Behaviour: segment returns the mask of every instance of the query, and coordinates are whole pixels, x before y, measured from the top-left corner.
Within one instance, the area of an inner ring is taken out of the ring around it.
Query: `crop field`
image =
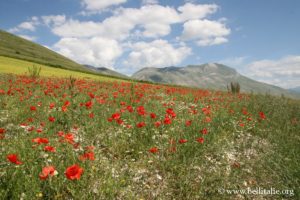
[[[0,199],[220,199],[300,199],[300,101],[264,95],[232,94],[231,93],[140,83],[132,83],[102,79],[88,80],[74,74],[73,78],[65,78],[63,70],[43,67],[41,75],[54,75],[59,77],[42,77],[34,79],[24,75],[14,75],[4,74],[5,70],[15,70],[1,65],[0,86]],[[22,74],[27,70],[28,62],[5,59],[8,66],[15,65],[16,71]],[[261,188],[267,190],[276,189],[282,193],[260,195],[240,192],[249,189]],[[239,194],[230,192],[234,190],[240,190]]]
[[[37,67],[41,67],[41,76],[46,76],[63,77],[67,77],[71,76],[76,78],[100,80],[105,81],[118,81],[119,79],[103,76],[90,74],[82,72],[80,72],[64,69],[56,68],[31,62],[2,56],[0,56],[0,73],[9,73],[16,74],[20,75],[28,73],[28,67],[37,66]]]

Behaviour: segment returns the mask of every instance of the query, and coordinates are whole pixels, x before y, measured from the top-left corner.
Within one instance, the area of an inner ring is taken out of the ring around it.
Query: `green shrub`
[[[28,74],[31,78],[35,78],[34,79],[39,77],[40,75],[41,69],[42,68],[35,65],[31,66],[33,67],[28,67]]]

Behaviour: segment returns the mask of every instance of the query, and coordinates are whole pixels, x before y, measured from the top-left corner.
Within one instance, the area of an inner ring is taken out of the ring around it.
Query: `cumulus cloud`
[[[300,56],[287,56],[277,60],[263,60],[255,61],[247,65],[246,72],[244,72],[253,78],[254,78],[263,82],[267,82],[268,83],[273,84],[286,88],[300,86]]]
[[[122,4],[126,2],[128,0],[83,0],[81,1],[86,10],[93,11],[100,11],[111,6],[116,5]]]
[[[30,31],[32,32],[36,30],[36,25],[37,27],[40,23],[38,17],[35,16],[33,17],[28,21],[23,22],[16,26],[16,27],[9,29],[9,32],[16,33],[24,31]]]
[[[213,21],[205,19],[203,20],[198,19],[194,20],[190,20],[184,23],[184,29],[182,35],[182,39],[185,40],[197,40],[197,44],[200,46],[208,46],[220,44],[225,43],[228,41],[225,37],[231,33],[230,29],[226,27],[227,26],[221,22],[223,21]]]
[[[144,5],[153,4],[158,4],[159,3],[158,0],[142,0],[142,4]]]
[[[122,54],[122,48],[117,41],[105,38],[97,37],[93,37],[88,39],[84,38],[63,38],[58,42],[54,45],[54,50],[55,49],[60,53],[80,63],[85,64],[89,64],[93,65],[97,67],[105,67],[113,69],[114,63],[117,58]]]
[[[159,67],[177,65],[182,62],[185,58],[191,54],[191,49],[185,46],[181,46],[177,48],[172,45],[166,40],[155,40],[149,43],[143,42],[138,42],[132,45],[132,50],[128,57],[128,60],[124,62],[125,65],[134,68],[139,69],[145,67]]]
[[[182,21],[192,20],[195,19],[201,19],[207,16],[207,15],[215,13],[217,11],[218,7],[216,4],[197,4],[187,3],[184,5],[179,7],[178,10],[179,11],[181,12],[180,17]]]
[[[50,15],[48,16],[43,16],[41,17],[45,25],[46,24],[48,26],[58,26],[63,24],[66,20],[66,16],[64,15]]]

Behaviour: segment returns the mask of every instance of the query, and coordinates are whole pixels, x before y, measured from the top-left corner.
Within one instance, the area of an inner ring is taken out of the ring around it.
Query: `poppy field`
[[[257,199],[262,197],[252,194],[223,194],[219,192],[220,188],[230,189],[253,188],[257,187],[295,190],[293,196],[283,195],[261,196],[265,199],[299,199],[300,177],[300,101],[267,95],[233,94],[225,92],[140,83],[120,82],[108,82],[84,79],[43,77],[34,79],[24,75],[1,75],[0,77],[0,199]]]

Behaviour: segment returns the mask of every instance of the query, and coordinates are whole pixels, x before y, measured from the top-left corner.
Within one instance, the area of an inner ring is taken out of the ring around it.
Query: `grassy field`
[[[28,77],[1,74],[0,82],[0,199],[7,199],[273,199],[299,199],[300,177],[300,101],[261,95],[233,95],[228,93],[141,83],[107,82],[100,80],[89,80],[47,77],[32,79]],[[16,70],[26,70],[18,63],[9,63],[8,66],[17,65]],[[44,71],[50,70],[45,67],[41,72],[50,75]],[[5,62],[17,62],[7,58]],[[0,67],[2,73],[8,67]]]
[[[75,70],[88,71],[84,67],[77,63],[51,50],[38,44],[32,42],[4,31],[0,30],[0,56],[4,56],[28,61],[58,68],[63,68],[68,69]]]
[[[71,77],[79,78],[90,79],[106,81],[119,81],[119,79],[105,76],[89,74],[90,73],[79,72],[70,70],[55,68],[48,66],[35,63],[27,61],[1,56],[0,57],[0,73],[9,73],[23,75],[27,74],[28,76],[28,67],[36,66],[41,67],[41,71],[40,75],[43,76],[66,77],[73,76]]]

